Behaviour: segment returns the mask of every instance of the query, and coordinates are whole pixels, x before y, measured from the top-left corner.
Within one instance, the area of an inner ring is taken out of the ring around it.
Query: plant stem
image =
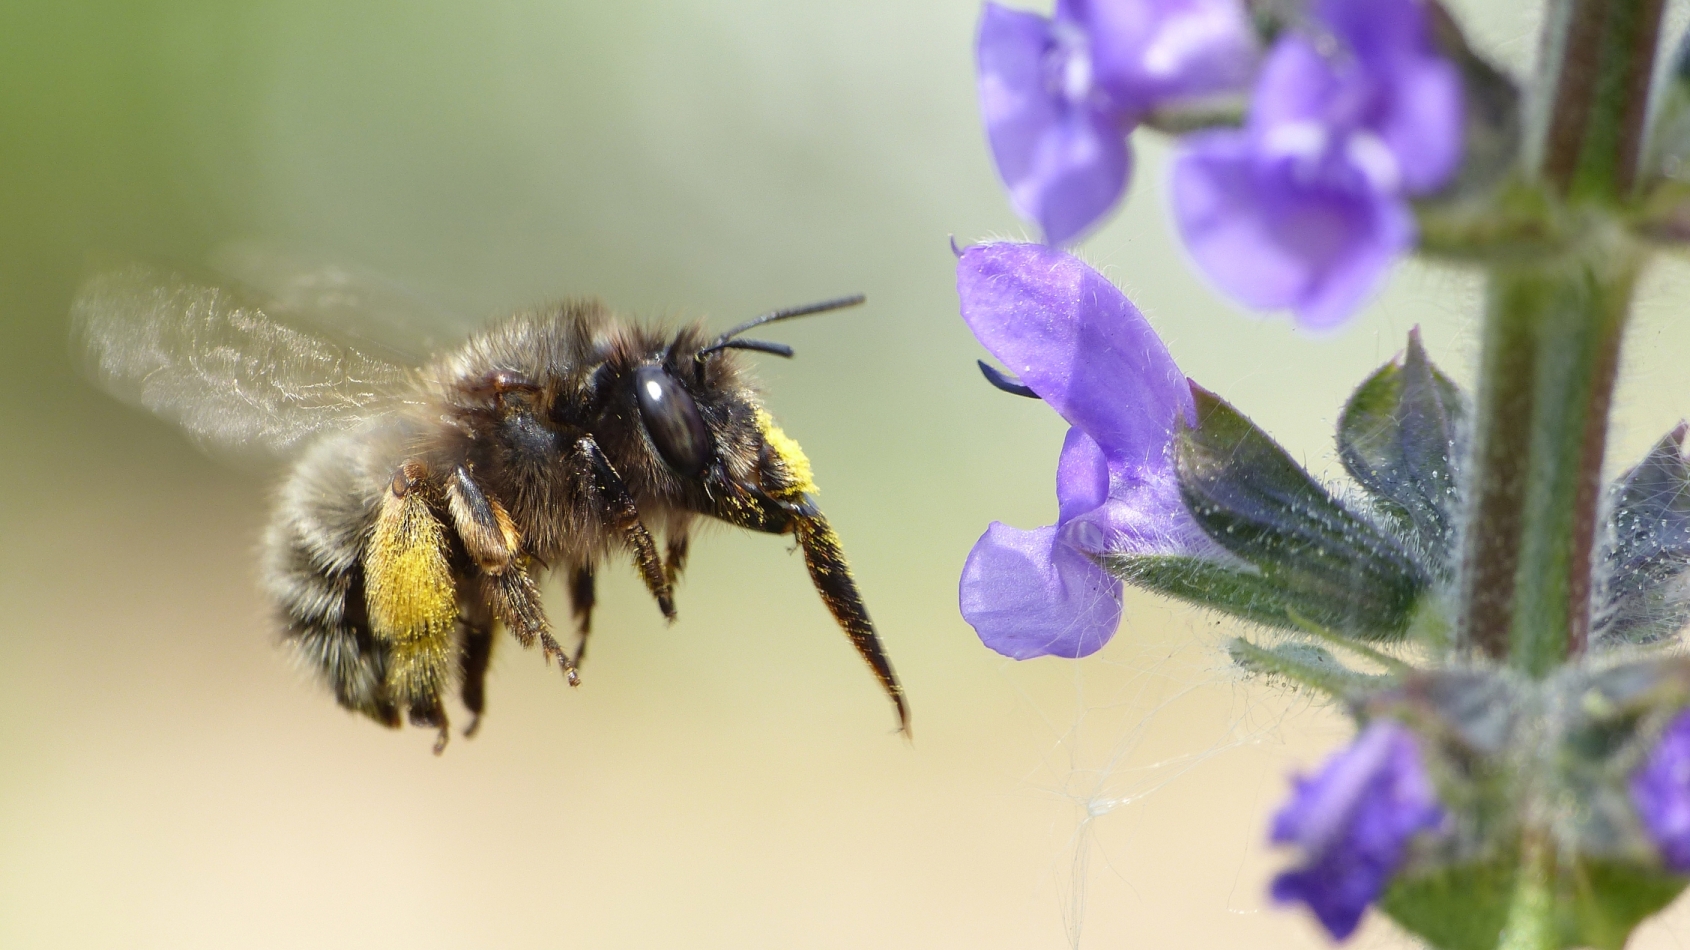
[[[1589,630],[1592,561],[1600,496],[1600,476],[1619,347],[1641,254],[1603,222],[1608,209],[1628,199],[1636,177],[1663,0],[1550,0],[1542,46],[1540,87],[1551,91],[1528,121],[1529,167],[1564,206],[1564,216],[1574,224],[1570,247],[1552,259],[1498,266],[1490,273],[1463,563],[1458,627],[1464,644],[1539,677],[1586,647]]]
[[[1536,170],[1562,194],[1578,199],[1610,200],[1627,198],[1632,188],[1641,151],[1651,75],[1658,44],[1663,0],[1556,0],[1550,3],[1544,37],[1540,88],[1554,91],[1545,112],[1535,117]]]
[[[1608,414],[1635,270],[1623,241],[1616,240],[1599,255],[1609,266],[1592,261],[1564,261],[1542,268],[1493,271],[1489,287],[1475,436],[1473,505],[1467,531],[1463,573],[1461,628],[1464,642],[1538,677],[1584,649],[1589,625],[1592,562]]]
[[[1515,880],[1513,896],[1498,944],[1498,950],[1553,950],[1560,945],[1555,930],[1553,890],[1551,885],[1555,852],[1548,835],[1542,831],[1528,830],[1522,841],[1519,872]]]

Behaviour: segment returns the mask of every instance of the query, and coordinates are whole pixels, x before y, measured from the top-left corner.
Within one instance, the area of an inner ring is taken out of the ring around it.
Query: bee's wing
[[[479,321],[446,311],[367,268],[294,250],[249,240],[224,245],[213,253],[208,263],[221,280],[253,293],[265,311],[282,322],[315,331],[374,356],[405,365],[419,364],[443,347],[458,343]]]
[[[133,265],[92,278],[81,290],[71,309],[75,339],[94,378],[112,394],[182,425],[199,444],[223,455],[286,455],[318,433],[354,427],[369,417],[396,408],[414,396],[414,377],[407,369],[321,335],[281,323],[225,288],[194,283],[175,274]]]

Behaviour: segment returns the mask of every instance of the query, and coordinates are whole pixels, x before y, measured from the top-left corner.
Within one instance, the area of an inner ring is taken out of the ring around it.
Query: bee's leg
[[[520,538],[505,508],[484,493],[465,466],[456,467],[447,482],[447,500],[454,527],[466,550],[485,574],[494,575],[502,574],[520,554]]]
[[[437,737],[433,747],[433,753],[438,756],[442,754],[447,746],[450,736],[450,728],[449,721],[443,706],[437,696],[415,700],[410,707],[408,717],[412,726],[431,727],[437,729]]]
[[[838,537],[826,520],[807,497],[795,505],[794,532],[802,550],[805,563],[814,585],[826,606],[871,669],[894,704],[901,732],[909,733],[909,713],[903,690],[886,656],[851,573]]]
[[[440,697],[450,678],[454,631],[459,614],[456,583],[449,566],[446,530],[432,511],[426,496],[431,492],[426,466],[411,460],[399,470],[383,500],[365,548],[365,607],[373,637],[388,647],[385,685],[400,707],[407,709],[411,723],[439,729],[436,753],[444,750],[449,725]]]
[[[459,662],[460,662],[461,699],[471,715],[471,722],[462,732],[467,738],[476,734],[485,706],[485,680],[493,646],[493,617],[484,603],[465,603],[462,608],[459,621],[461,634]]]
[[[596,602],[595,574],[591,564],[574,568],[571,572],[569,590],[572,616],[576,619],[579,642],[572,661],[578,668],[583,661],[588,638],[591,631],[592,612]]]
[[[611,523],[634,552],[636,567],[667,620],[672,621],[676,618],[671,585],[650,533],[641,521],[637,507],[626,486],[594,439],[589,435],[577,439],[576,448],[586,462],[595,488],[605,505]]]
[[[483,579],[486,600],[494,615],[524,647],[530,647],[538,640],[548,662],[555,656],[571,687],[579,684],[580,678],[574,662],[552,635],[549,621],[541,607],[537,587],[520,561],[512,563],[509,569],[497,575],[486,575]]]
[[[538,590],[524,567],[520,538],[507,512],[498,501],[486,495],[465,466],[456,467],[447,483],[447,505],[460,540],[482,571],[486,603],[496,617],[525,648],[539,640],[548,662],[555,656],[572,686],[580,681],[573,662],[552,636],[549,623],[540,604]],[[466,704],[470,682],[465,678]]]
[[[665,573],[671,586],[677,584],[686,564],[689,548],[689,535],[685,527],[671,531],[666,544]]]

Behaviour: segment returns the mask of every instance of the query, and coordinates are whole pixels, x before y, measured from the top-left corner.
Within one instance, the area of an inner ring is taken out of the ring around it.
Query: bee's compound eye
[[[635,369],[634,382],[642,421],[652,441],[668,465],[681,475],[695,475],[704,469],[711,452],[710,436],[694,400],[662,366],[648,365]]]

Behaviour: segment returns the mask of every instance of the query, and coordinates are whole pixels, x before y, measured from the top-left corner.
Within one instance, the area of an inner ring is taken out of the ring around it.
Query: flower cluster
[[[980,103],[994,158],[1018,212],[1040,225],[1050,243],[1065,243],[1079,237],[1119,200],[1130,173],[1131,157],[1124,137],[1160,104],[1242,88],[1250,76],[1254,41],[1237,0],[1167,0],[1155,3],[1113,3],[1106,0],[1059,0],[1051,19],[986,3],[977,44]]]
[[[1313,483],[1290,458],[1217,398],[1186,380],[1143,315],[1103,276],[1066,252],[1036,244],[993,243],[971,246],[958,256],[957,279],[963,317],[980,342],[1020,380],[1015,384],[1055,409],[1070,426],[1057,465],[1058,522],[1029,532],[994,522],[971,550],[962,572],[959,606],[986,646],[1016,660],[1040,656],[1083,657],[1101,648],[1119,627],[1124,580],[1281,626],[1304,616],[1371,638],[1400,629],[1431,573]],[[1346,935],[1384,887],[1408,837],[1436,822],[1437,804],[1406,731],[1381,722],[1300,790],[1275,824],[1274,839],[1303,847],[1309,864],[1275,882],[1274,895],[1307,903],[1335,935]],[[1324,527],[1341,533],[1321,541],[1324,564],[1299,563],[1296,545]],[[1275,577],[1278,588],[1264,587],[1263,576]]]
[[[1156,0],[1058,0],[1050,18],[986,4],[977,40],[979,97],[992,153],[1016,210],[1042,228],[1045,244],[985,243],[958,252],[957,286],[963,320],[1004,370],[980,364],[994,387],[1045,401],[1069,426],[1056,466],[1056,523],[1028,531],[993,522],[963,564],[959,608],[986,646],[1012,659],[1089,656],[1116,635],[1128,584],[1247,622],[1228,650],[1242,671],[1324,694],[1358,723],[1355,741],[1294,787],[1269,836],[1298,855],[1270,886],[1274,900],[1305,905],[1335,940],[1352,935],[1371,906],[1436,948],[1616,946],[1690,882],[1690,658],[1669,649],[1690,622],[1690,425],[1681,424],[1601,494],[1597,486],[1623,317],[1650,245],[1690,239],[1690,37],[1673,71],[1653,70],[1658,10],[1620,1],[1548,21],[1554,81],[1530,116],[1514,83],[1473,51],[1435,0],[1271,0]],[[1349,485],[1331,489],[1220,396],[1185,377],[1142,313],[1098,272],[1059,248],[1085,235],[1120,199],[1132,169],[1128,138],[1140,126],[1179,133],[1170,178],[1172,219],[1196,267],[1229,297],[1255,310],[1290,310],[1303,328],[1332,329],[1360,309],[1401,255],[1421,247],[1470,256],[1488,270],[1481,399],[1476,402],[1433,365],[1419,336],[1358,386],[1339,414],[1335,445]]]
[[[1461,156],[1462,94],[1458,70],[1432,47],[1425,6],[1417,0],[1322,0],[1305,22],[1283,32],[1257,67],[1256,38],[1238,0],[1131,0],[1113,3],[1062,0],[1051,19],[986,4],[978,40],[979,99],[994,158],[1017,211],[1040,225],[1048,242],[1061,245],[1080,237],[1118,202],[1131,168],[1126,136],[1154,111],[1254,85],[1244,128],[1204,131],[1182,141],[1172,180],[1172,205],[1179,228],[1195,261],[1222,290],[1248,307],[1265,310],[1290,308],[1307,327],[1328,328],[1352,313],[1380,281],[1392,261],[1412,246],[1416,228],[1406,198],[1432,192],[1451,179]]]
[[[1528,813],[1571,797],[1591,803],[1583,820],[1560,827],[1565,852],[1597,861],[1641,860],[1646,885],[1670,897],[1690,869],[1690,711],[1662,725],[1665,714],[1690,706],[1690,660],[1580,666],[1540,683],[1464,668],[1416,667],[1372,646],[1431,635],[1411,624],[1447,600],[1458,493],[1463,394],[1430,363],[1418,339],[1360,386],[1339,418],[1339,457],[1368,500],[1364,507],[1330,493],[1236,410],[1184,377],[1143,315],[1104,276],[1064,251],[1037,244],[987,243],[962,250],[956,270],[963,317],[978,339],[1017,379],[989,372],[996,385],[1043,400],[1071,426],[1056,465],[1058,521],[1028,532],[994,522],[966,558],[960,585],[960,609],[986,646],[1015,659],[1086,656],[1116,633],[1125,583],[1175,597],[1292,635],[1277,647],[1235,640],[1232,655],[1244,669],[1302,683],[1350,705],[1369,725],[1313,777],[1301,780],[1272,825],[1272,841],[1297,847],[1303,859],[1273,882],[1274,899],[1305,904],[1336,939],[1353,933],[1366,910],[1393,888],[1408,894],[1391,911],[1399,922],[1435,939],[1444,907],[1425,908],[1412,897],[1418,881],[1442,880],[1454,859],[1512,847],[1492,840],[1519,833],[1511,824],[1486,827],[1475,815]],[[1606,647],[1653,643],[1690,617],[1690,466],[1681,425],[1613,486],[1603,562],[1608,573],[1594,640]],[[1352,670],[1323,648],[1334,644],[1384,669],[1382,674]],[[1446,806],[1439,785],[1448,785],[1460,810]],[[1621,915],[1653,907],[1633,901]]]

